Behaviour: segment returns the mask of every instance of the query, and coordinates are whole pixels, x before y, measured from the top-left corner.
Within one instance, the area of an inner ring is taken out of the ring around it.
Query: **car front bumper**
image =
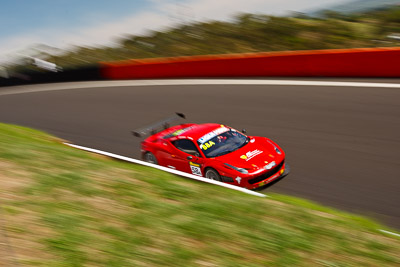
[[[284,177],[290,173],[290,167],[286,162],[276,173],[261,181],[256,183],[250,184],[249,182],[246,186],[247,189],[255,189],[266,185],[276,180]]]

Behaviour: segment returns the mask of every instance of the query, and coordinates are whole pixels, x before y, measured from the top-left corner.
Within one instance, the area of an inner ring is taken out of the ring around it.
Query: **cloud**
[[[93,26],[84,26],[77,28],[57,29],[49,27],[32,31],[26,35],[13,36],[8,38],[4,38],[0,44],[0,50],[2,55],[20,50],[36,43],[40,43],[61,48],[66,48],[72,45],[112,45],[116,38],[128,34],[142,34],[151,29],[158,30],[178,23],[187,22],[195,20],[225,20],[240,12],[245,12],[275,14],[283,14],[291,10],[305,10],[320,7],[323,3],[328,4],[341,2],[338,0],[325,0],[323,1],[305,0],[200,0],[165,1],[159,0],[150,0],[153,4],[152,8],[146,11],[135,15],[117,19],[112,22],[102,22],[100,18],[90,24]]]
[[[207,19],[213,19],[224,20],[230,18],[233,14],[241,12],[242,13],[264,13],[274,15],[284,15],[293,11],[300,11],[304,12],[310,10],[322,8],[325,6],[334,5],[344,2],[348,2],[350,0],[322,0],[318,1],[312,0],[217,0],[187,0],[185,1],[180,1],[179,4],[168,2],[165,4],[161,5],[159,9],[166,10],[176,10],[176,12],[187,13],[188,15],[193,14],[193,17],[200,20]],[[159,0],[152,0],[158,2],[164,2]]]
[[[0,60],[5,58],[5,55],[22,50],[32,45],[41,43],[51,46],[67,49],[75,45],[85,45],[89,46],[96,45],[111,45],[115,44],[115,39],[122,36],[127,33],[134,34],[141,34],[152,28],[159,28],[168,24],[168,17],[164,15],[152,12],[145,12],[138,15],[117,20],[117,21],[103,24],[99,23],[95,26],[77,28],[73,29],[62,29],[62,30],[50,28],[37,30],[27,34],[15,36],[5,39],[0,44],[0,51],[2,51],[2,55],[0,55]]]

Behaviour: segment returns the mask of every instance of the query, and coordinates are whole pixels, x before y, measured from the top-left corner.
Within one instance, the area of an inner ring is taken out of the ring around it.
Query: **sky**
[[[284,15],[291,11],[305,12],[328,7],[350,1],[350,0],[217,0],[0,0],[0,62],[16,52],[23,53],[28,53],[26,49],[40,43],[63,49],[76,45],[94,46],[99,45],[115,45],[117,39],[128,34],[144,34],[150,30],[158,30],[181,23],[186,23],[192,21],[227,20],[236,14],[245,12],[278,15]]]

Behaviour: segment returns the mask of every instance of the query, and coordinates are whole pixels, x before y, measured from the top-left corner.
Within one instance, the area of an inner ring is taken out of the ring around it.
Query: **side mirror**
[[[242,129],[242,133],[246,134],[247,133],[246,129]]]
[[[187,158],[188,160],[192,160],[194,158],[192,156],[188,156]]]

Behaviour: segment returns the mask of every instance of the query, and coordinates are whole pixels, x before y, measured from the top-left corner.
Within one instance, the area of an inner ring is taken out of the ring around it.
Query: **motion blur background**
[[[125,0],[113,1],[57,1],[43,0],[38,2],[28,1],[6,1],[1,4],[0,13],[0,75],[4,77],[16,75],[27,70],[42,71],[57,71],[90,65],[98,62],[140,58],[167,57],[214,54],[321,49],[398,46],[400,39],[400,9],[396,0],[323,0],[319,1],[305,0],[268,1],[258,0],[223,0],[219,1],[203,0],[151,0],[129,1]]]
[[[262,77],[257,86],[249,79],[214,80],[100,81],[92,82],[0,87],[0,266],[10,266],[309,266],[399,266],[400,244],[397,233],[379,230],[395,231],[370,220],[321,206],[295,197],[301,197],[340,209],[369,216],[400,230],[399,189],[400,170],[398,161],[400,113],[398,59],[400,55],[400,1],[390,0],[100,0],[13,0],[0,2],[0,85],[87,80],[145,78],[210,77],[222,69],[235,78],[240,75],[231,70],[259,70],[276,71],[286,77],[287,69],[294,76],[307,69],[310,77],[277,81]],[[270,198],[255,198],[219,187],[198,183],[151,169],[101,158],[66,147],[57,139],[30,129],[3,124],[10,123],[39,129],[77,144],[136,158],[140,156],[140,140],[132,137],[129,132],[177,111],[185,112],[190,123],[218,122],[240,129],[245,127],[250,135],[268,136],[283,147],[293,173],[262,191]],[[309,52],[283,53],[278,52],[300,50],[345,49]],[[184,73],[193,62],[191,76]],[[207,74],[197,76],[199,68]]]

